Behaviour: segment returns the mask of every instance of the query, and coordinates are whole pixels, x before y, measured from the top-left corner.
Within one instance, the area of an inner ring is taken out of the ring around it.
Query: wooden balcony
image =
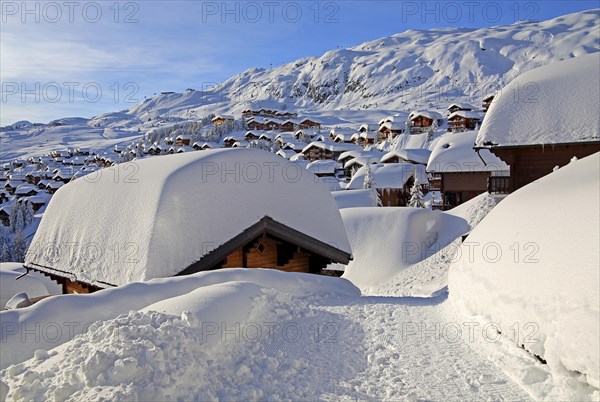
[[[510,194],[510,189],[511,182],[509,176],[490,176],[488,179],[488,192],[491,194]]]

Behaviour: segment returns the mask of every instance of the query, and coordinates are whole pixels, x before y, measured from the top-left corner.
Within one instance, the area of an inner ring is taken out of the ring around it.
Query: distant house
[[[229,115],[216,115],[212,120],[213,124],[218,126],[226,123],[233,123],[235,119],[234,118],[233,116]]]
[[[476,130],[460,133],[448,133],[440,137],[428,160],[427,169],[431,191],[437,191],[441,193],[444,209],[448,209],[461,204],[487,191],[490,177],[507,177],[509,173],[509,167],[501,160],[486,150],[479,154],[472,148],[477,136]]]
[[[175,144],[178,146],[189,146],[191,141],[191,136],[186,134],[181,134],[176,137],[176,139]]]
[[[425,167],[421,165],[405,164],[398,164],[369,164],[368,167],[371,171],[371,175],[373,183],[372,186],[377,190],[383,206],[395,207],[400,206],[407,206],[410,198],[410,190],[414,183],[416,177],[422,185],[422,189],[426,192],[428,187],[428,182]],[[347,187],[346,190],[363,189],[367,166],[363,166],[355,173]]]
[[[338,163],[334,160],[317,160],[307,164],[306,169],[314,174],[318,177],[335,177],[336,173],[340,168]]]
[[[308,118],[305,118],[300,120],[299,124],[299,128],[302,129],[310,129],[308,128],[320,129],[322,124],[318,122]]]
[[[316,160],[332,159],[336,160],[343,152],[354,150],[363,150],[360,146],[353,144],[318,141],[314,141],[309,144],[301,151],[304,156],[304,159],[312,162]]]
[[[435,123],[438,127],[443,123],[443,118],[440,114],[436,112],[426,111],[414,111],[409,115],[410,127],[410,134],[420,134],[429,131],[434,124]]]
[[[600,107],[600,75],[597,70],[600,63],[600,54],[595,53],[547,65],[524,73],[515,79],[510,85],[512,89],[517,86],[535,85],[536,92],[535,103],[526,96],[515,97],[513,91],[508,89],[500,92],[494,99],[494,107],[487,113],[477,137],[475,146],[479,153],[491,152],[510,166],[510,177],[490,179],[489,192],[501,193],[512,192],[552,172],[555,168],[564,166],[574,158],[582,158],[600,151],[600,122],[598,118]]]
[[[405,124],[398,122],[384,122],[380,127],[378,131],[379,135],[378,136],[378,141],[390,141],[398,135],[404,133]]]
[[[380,159],[380,163],[409,163],[427,165],[429,158],[431,154],[431,151],[427,149],[398,149],[389,152],[383,155]]]
[[[484,98],[482,102],[482,108],[484,112],[487,112],[493,101],[495,96],[495,93]]]
[[[252,131],[248,131],[245,135],[245,140],[249,142],[260,139],[259,138],[259,135],[256,133]]]
[[[448,131],[458,132],[470,130],[474,130],[482,121],[482,117],[479,112],[471,111],[464,111],[456,111],[449,115],[448,120]]]
[[[35,185],[31,184],[22,184],[24,185],[20,185],[16,190],[15,188],[14,195],[18,198],[27,197],[35,195],[38,193],[38,189]]]
[[[449,105],[447,109],[450,114],[451,114],[458,111],[471,111],[476,109],[475,107],[469,104],[465,103],[453,103]]]
[[[50,202],[33,240],[34,244],[70,245],[70,259],[57,259],[38,248],[30,248],[25,259],[25,268],[43,273],[63,286],[63,293],[85,293],[138,281],[193,274],[202,271],[230,268],[270,268],[284,271],[320,274],[327,265],[333,263],[348,264],[350,257],[350,247],[339,212],[328,190],[304,169],[269,152],[252,149],[214,150],[138,160],[136,181],[123,186],[106,173],[93,183],[78,179],[56,194]],[[103,249],[117,245],[126,257],[118,265],[109,256],[89,259],[89,244],[94,244]],[[124,176],[127,163],[116,166]],[[247,180],[235,180],[236,170]],[[221,172],[214,172],[212,166],[218,166]],[[177,205],[177,213],[173,213],[173,205]]]

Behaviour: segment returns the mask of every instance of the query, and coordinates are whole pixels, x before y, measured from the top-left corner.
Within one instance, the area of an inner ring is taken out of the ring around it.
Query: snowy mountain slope
[[[118,144],[131,142],[130,138],[158,125],[171,124],[187,120],[197,120],[211,113],[229,113],[238,116],[246,107],[301,111],[302,115],[319,120],[327,126],[344,126],[376,122],[399,111],[408,112],[419,109],[436,109],[443,112],[450,102],[467,102],[479,106],[483,97],[498,90],[522,73],[543,65],[600,51],[600,10],[596,9],[563,16],[543,22],[520,21],[511,25],[478,29],[450,28],[419,31],[412,30],[361,44],[352,48],[329,51],[319,57],[306,57],[272,69],[249,69],[215,87],[199,82],[199,90],[189,89],[182,93],[166,92],[146,100],[128,110],[105,114],[89,119],[69,120],[67,125],[53,128],[24,126],[7,133],[7,129],[0,130],[0,161],[36,155],[61,146],[84,146],[99,150],[109,149]],[[424,135],[399,140],[395,148],[427,146]]]
[[[134,108],[130,112],[137,115],[148,113],[164,113],[167,109],[178,115],[195,112],[217,108],[239,112],[250,104],[257,104],[261,107],[276,107],[285,105],[314,110],[383,108],[404,110],[460,98],[480,104],[482,97],[499,89],[520,74],[539,66],[598,51],[600,47],[598,28],[600,22],[599,9],[566,15],[543,22],[520,21],[512,25],[479,29],[451,28],[421,31],[411,30],[389,37],[367,42],[352,48],[330,51],[319,57],[306,57],[270,70],[251,68],[209,91],[162,95]]]

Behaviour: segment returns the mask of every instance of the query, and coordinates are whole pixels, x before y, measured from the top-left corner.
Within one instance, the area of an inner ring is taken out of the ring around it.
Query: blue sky
[[[331,49],[350,46],[410,29],[425,29],[435,27],[482,27],[510,24],[519,19],[543,20],[573,12],[600,7],[600,0],[573,1],[292,1],[259,1],[106,1],[40,2],[2,1],[0,32],[0,79],[2,83],[1,126],[22,119],[44,122],[57,118],[71,116],[90,117],[100,113],[124,109],[160,91],[181,91],[189,87],[200,89],[209,87],[249,68],[276,66],[308,55],[320,55]]]

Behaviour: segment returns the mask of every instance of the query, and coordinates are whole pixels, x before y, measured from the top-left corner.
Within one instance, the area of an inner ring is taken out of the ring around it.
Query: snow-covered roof
[[[350,190],[334,191],[331,193],[340,209],[362,207],[377,207],[378,201],[378,195],[375,189],[358,189],[354,190]]]
[[[351,150],[355,150],[362,149],[360,146],[352,143],[340,143],[325,141],[315,141],[308,144],[302,151],[304,154],[309,148],[315,147],[327,150],[334,152],[342,152]]]
[[[430,156],[431,155],[431,151],[427,149],[396,149],[398,150],[393,150],[387,153],[381,157],[380,162],[384,163],[396,157],[404,161],[422,164],[427,164]]]
[[[448,116],[448,120],[450,120],[456,117],[459,117],[471,119],[477,119],[481,120],[483,116],[484,115],[480,112],[471,110],[459,110],[457,111],[452,113]]]
[[[234,116],[230,115],[222,114],[218,115],[216,115],[212,120],[213,122],[220,119],[225,120],[234,120]]]
[[[412,120],[420,116],[433,120],[442,120],[443,116],[439,113],[434,111],[422,110],[418,110],[416,111],[412,111],[409,115],[409,119]]]
[[[505,162],[486,149],[480,150],[478,154],[474,147],[477,131],[468,131],[460,133],[448,133],[440,137],[436,145],[431,154],[427,167],[427,172],[461,172],[508,171],[509,169]]]
[[[347,169],[355,165],[362,166],[366,165],[367,163],[372,164],[376,164],[380,162],[380,156],[382,155],[377,155],[371,156],[367,155],[365,156],[359,156],[350,160],[345,163],[344,168]]]
[[[405,126],[405,122],[401,122],[397,121],[399,122],[386,122],[381,125],[379,131],[382,131],[383,127],[393,131],[400,131],[404,130]]]
[[[375,164],[370,166],[373,183],[373,188],[402,188],[410,178],[416,176],[421,183],[427,183],[428,179],[424,166],[405,163],[399,163],[397,164]],[[346,189],[359,189],[363,187],[366,170],[366,166],[363,166],[355,173]]]
[[[359,128],[359,131],[362,132],[377,131],[379,127],[379,124],[369,123],[364,123],[366,124],[362,124]]]
[[[292,149],[279,149],[281,150],[277,151],[276,155],[280,156],[286,159],[290,159],[292,156],[296,155],[296,152]]]
[[[350,158],[350,159],[355,158],[361,156],[379,156],[383,155],[383,153],[379,151],[375,150],[370,150],[368,151],[361,148],[353,150],[344,152],[339,155],[338,160],[339,161]]]
[[[15,191],[15,195],[22,195],[27,194],[32,191],[36,193],[37,193],[39,189],[35,185],[31,184],[23,184],[19,186],[18,186]]]
[[[600,108],[600,53],[593,53],[541,67],[522,74],[513,81],[496,96],[487,113],[476,141],[478,146],[491,145],[521,145],[563,143],[596,140],[600,139],[600,120],[597,115]],[[514,88],[520,88],[520,96],[515,97]]]
[[[347,253],[351,251],[337,207],[329,192],[317,182],[309,172],[269,152],[255,149],[219,149],[147,158],[117,165],[107,174],[98,174],[95,181],[77,180],[57,191],[49,204],[33,240],[36,245],[70,245],[67,258],[56,258],[39,251],[45,247],[30,247],[25,264],[51,268],[75,275],[77,280],[92,283],[104,282],[113,285],[175,275],[213,250],[257,223],[266,216],[286,226]],[[117,261],[107,256],[99,259],[95,253],[107,253],[115,244],[127,259]],[[135,166],[135,180],[114,180],[116,168],[120,177],[126,178]]]
[[[453,103],[448,106],[448,110],[452,109],[453,108],[457,108],[465,110],[471,110],[478,109],[471,104],[459,102],[454,102],[456,103]]]
[[[307,164],[306,169],[311,172],[315,174],[334,174],[336,169],[339,168],[339,163],[333,160],[317,160]]]

